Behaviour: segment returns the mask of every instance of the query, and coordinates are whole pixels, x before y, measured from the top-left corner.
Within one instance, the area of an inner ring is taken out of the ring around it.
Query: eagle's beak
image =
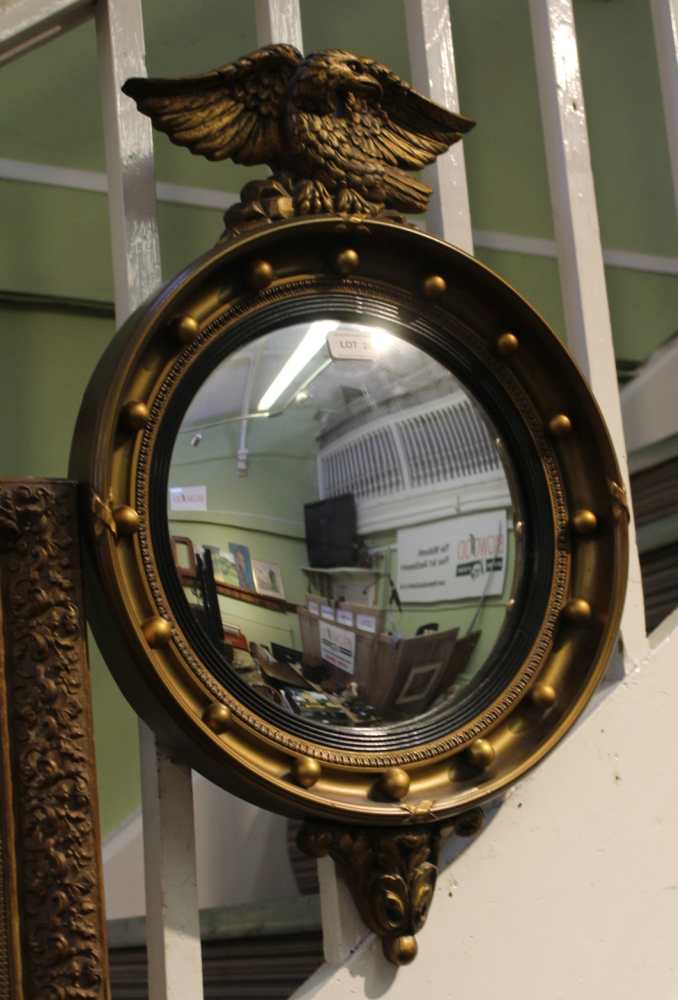
[[[362,75],[360,76],[355,76],[352,81],[354,89],[358,89],[373,95],[382,95],[382,88],[379,82],[374,77],[367,75]]]
[[[341,89],[352,91],[356,93],[381,96],[382,92],[382,88],[378,81],[372,76],[368,74],[358,74],[348,71],[342,74],[340,85]]]

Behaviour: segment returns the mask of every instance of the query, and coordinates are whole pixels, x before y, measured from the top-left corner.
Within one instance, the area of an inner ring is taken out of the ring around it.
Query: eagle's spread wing
[[[407,170],[416,170],[432,162],[474,126],[476,122],[447,110],[427,99],[386,67],[369,59],[360,59],[364,66],[378,81],[383,89],[379,103],[383,113],[379,128],[371,138],[379,157],[389,164]]]
[[[290,77],[304,59],[296,48],[286,45],[272,45],[260,49],[245,57],[200,76],[173,79],[154,79],[134,78],[127,81],[121,89],[136,101],[139,110],[150,117],[155,127],[168,135],[171,141],[211,160],[230,158],[239,163],[248,164],[275,163],[283,144],[280,132],[280,124],[286,90]]]

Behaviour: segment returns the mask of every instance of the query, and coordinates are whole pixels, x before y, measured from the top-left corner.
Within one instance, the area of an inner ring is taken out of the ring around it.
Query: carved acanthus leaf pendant
[[[432,824],[392,828],[331,825],[306,822],[299,831],[298,846],[305,854],[318,858],[330,855],[350,890],[355,903],[366,926],[381,938],[385,957],[395,965],[409,964],[415,958],[418,950],[415,935],[425,924],[433,897],[438,873],[438,857],[441,840],[452,834],[465,838],[475,837],[485,825],[483,808],[476,807],[456,815],[446,825]],[[412,821],[428,816],[432,802],[426,801],[407,809]]]
[[[384,952],[389,961],[399,965],[411,962],[417,955],[416,933],[424,926],[432,900],[436,882],[440,832],[437,826],[397,828],[360,828],[306,824],[299,834],[299,846],[304,852],[317,857],[328,855],[334,860],[348,885],[365,924],[382,938]]]

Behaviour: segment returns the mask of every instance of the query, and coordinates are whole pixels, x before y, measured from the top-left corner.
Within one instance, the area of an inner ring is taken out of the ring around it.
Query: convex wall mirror
[[[627,512],[620,474],[600,412],[565,348],[521,296],[474,258],[400,221],[397,213],[424,210],[430,191],[412,175],[470,129],[471,122],[433,105],[381,65],[335,50],[304,58],[288,46],[272,46],[208,75],[176,81],[130,81],[125,88],[171,139],[211,158],[270,164],[273,177],[246,185],[239,205],[227,212],[223,240],[147,302],[121,329],[91,380],[76,430],[71,471],[86,487],[92,621],[111,668],[133,707],[183,759],[216,783],[270,809],[307,819],[303,846],[314,854],[330,853],[343,867],[366,922],[383,936],[386,956],[399,963],[412,959],[434,886],[437,839],[442,823],[467,833],[477,825],[477,808],[537,763],[575,722],[601,677],[616,638],[626,578]]]

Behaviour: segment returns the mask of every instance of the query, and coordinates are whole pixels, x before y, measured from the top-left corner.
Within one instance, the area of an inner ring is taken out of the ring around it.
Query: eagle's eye
[[[351,61],[346,64],[349,69],[353,72],[360,75],[363,71],[363,67],[359,62],[355,61]]]

